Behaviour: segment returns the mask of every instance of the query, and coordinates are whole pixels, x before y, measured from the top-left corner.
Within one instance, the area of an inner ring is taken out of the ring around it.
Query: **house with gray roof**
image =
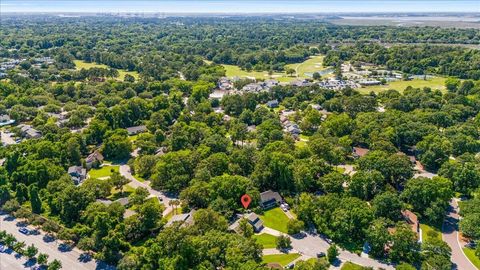
[[[263,209],[266,209],[271,208],[276,206],[283,201],[283,199],[279,193],[271,190],[267,190],[267,191],[260,193],[260,204]]]
[[[147,131],[147,129],[145,125],[141,125],[139,126],[135,126],[126,128],[127,131],[129,136],[130,136],[145,132]]]
[[[193,218],[194,211],[192,211],[188,213],[174,215],[167,223],[165,226],[167,227],[171,226],[176,223],[180,223],[182,227],[183,226],[187,226],[192,225],[194,221]]]
[[[23,125],[19,125],[21,135],[26,138],[39,138],[41,137],[41,133],[37,130],[35,129],[31,126],[22,124]]]
[[[241,217],[238,219],[233,223],[229,226],[229,230],[237,233],[241,233],[240,228],[240,222],[244,217],[248,222],[251,226],[252,226],[255,233],[259,232],[264,228],[263,221],[259,218],[257,214],[253,213],[249,213],[244,216],[238,215]]]
[[[81,166],[72,166],[68,168],[68,173],[73,181],[77,185],[81,183],[86,179],[87,173],[86,169]]]

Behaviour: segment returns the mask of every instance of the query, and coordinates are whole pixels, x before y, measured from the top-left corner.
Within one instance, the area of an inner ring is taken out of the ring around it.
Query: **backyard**
[[[265,211],[263,215],[259,215],[260,218],[263,222],[265,227],[268,227],[279,231],[284,233],[288,233],[287,226],[289,219],[282,210],[278,207]]]

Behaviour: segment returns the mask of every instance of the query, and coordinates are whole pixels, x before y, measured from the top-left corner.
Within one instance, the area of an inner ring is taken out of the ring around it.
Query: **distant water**
[[[126,12],[145,12],[168,13],[325,13],[348,12],[480,12],[480,0],[461,0],[457,1],[445,0],[436,1],[432,0],[341,0],[336,1],[330,0],[258,0],[180,0],[176,1],[170,0],[131,1],[123,0],[88,0],[84,1],[78,0],[32,0],[28,1],[20,0],[0,0],[0,12]]]

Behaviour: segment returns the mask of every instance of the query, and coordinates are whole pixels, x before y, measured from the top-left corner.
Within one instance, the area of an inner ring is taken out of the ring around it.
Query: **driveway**
[[[45,242],[42,238],[46,235],[42,233],[35,235],[24,235],[18,231],[17,221],[9,216],[4,214],[0,214],[0,229],[15,236],[18,241],[24,241],[27,247],[32,244],[37,247],[40,253],[45,253],[49,255],[49,263],[55,259],[61,261],[63,269],[89,270],[100,269],[113,269],[112,267],[108,267],[102,263],[98,263],[94,260],[87,262],[82,262],[79,260],[80,256],[83,252],[76,248],[74,248],[68,251],[63,251],[59,250],[60,241]],[[1,259],[0,261],[1,269],[24,269],[25,258],[17,259],[11,254],[0,253]],[[6,268],[3,268],[5,264]]]
[[[164,204],[165,208],[164,213],[163,211],[163,216],[166,216],[168,214],[172,211],[173,211],[173,207],[169,205],[169,201],[172,199],[168,197],[162,192],[152,189],[148,183],[149,182],[141,182],[134,177],[131,173],[130,167],[128,165],[124,164],[119,166],[119,173],[126,178],[131,181],[128,185],[134,188],[143,187],[147,189],[150,194],[150,197],[154,197],[158,198],[160,202]]]
[[[465,270],[473,270],[477,269],[468,259],[464,254],[462,249],[463,245],[460,240],[459,233],[459,226],[458,228],[459,217],[458,210],[459,212],[458,204],[456,199],[451,199],[448,211],[447,216],[442,227],[442,237],[445,242],[449,245],[452,250],[451,260],[454,265],[454,269]]]

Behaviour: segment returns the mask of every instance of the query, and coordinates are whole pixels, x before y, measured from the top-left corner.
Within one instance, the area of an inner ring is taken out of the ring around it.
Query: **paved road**
[[[292,244],[292,250],[305,256],[311,258],[316,258],[317,254],[321,252],[326,253],[328,248],[330,245],[323,239],[319,236],[306,233],[301,237],[291,237]],[[368,257],[361,257],[356,254],[350,252],[345,250],[340,249],[338,257],[341,263],[349,261],[359,265],[370,267],[387,269],[388,270],[394,270],[394,267],[392,265],[386,264]],[[277,236],[284,233],[280,232],[268,227],[264,227],[261,233],[267,233],[272,235]],[[269,249],[265,251],[270,254],[274,254],[272,250]]]
[[[16,270],[25,269],[30,269],[30,267],[28,263],[27,262],[27,258],[18,256],[19,255],[10,249],[2,253],[0,253],[0,269]]]
[[[463,252],[462,247],[463,246],[460,242],[459,237],[458,224],[459,218],[458,209],[458,205],[456,199],[451,199],[450,204],[447,216],[442,227],[442,237],[445,242],[449,245],[452,250],[452,254],[451,259],[454,265],[454,269],[465,270],[473,270],[477,269],[468,259]]]
[[[173,207],[169,205],[169,201],[172,199],[168,197],[162,192],[152,189],[148,183],[149,182],[141,182],[136,179],[131,173],[130,168],[128,165],[124,164],[125,165],[120,165],[119,169],[119,173],[126,178],[131,181],[128,185],[129,185],[134,188],[143,187],[147,189],[150,194],[151,197],[155,197],[159,198],[159,201],[164,204],[165,208],[164,213],[163,211],[163,216],[165,216],[171,212],[172,210],[173,212]]]
[[[56,242],[54,241],[50,242],[46,242],[43,240],[44,234],[42,233],[38,235],[25,235],[19,232],[16,220],[2,214],[0,217],[0,229],[14,235],[18,241],[24,241],[27,246],[33,244],[38,248],[39,252],[49,254],[49,261],[56,259],[60,260],[64,269],[88,270],[101,269],[107,269],[93,260],[86,262],[80,262],[79,260],[80,256],[83,252],[76,248],[69,251],[60,251],[58,248],[61,243],[60,241]],[[14,261],[11,254],[0,253],[2,269],[23,269],[24,269],[23,263],[26,261],[20,259]],[[3,265],[8,266],[7,268],[4,268]]]

